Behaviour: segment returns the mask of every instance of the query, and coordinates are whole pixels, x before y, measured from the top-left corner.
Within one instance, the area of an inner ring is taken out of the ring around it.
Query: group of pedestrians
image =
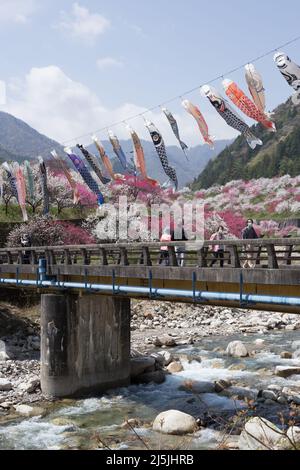
[[[215,233],[211,234],[210,241],[219,242],[212,245],[213,258],[209,266],[212,267],[220,260],[220,267],[224,267],[224,260],[225,248],[223,243],[221,242],[227,239],[227,234],[223,226],[221,224]],[[246,227],[242,230],[241,237],[244,240],[254,240],[260,238],[255,230],[253,219],[248,219]],[[246,259],[244,261],[242,267],[245,268],[254,268],[256,263],[254,259],[255,249],[249,244],[245,244],[244,251]],[[167,244],[160,247],[160,257],[159,264],[164,265],[169,265],[169,249]],[[185,250],[184,246],[176,246],[175,250],[178,266],[184,266],[185,260]],[[175,240],[174,235],[174,231],[169,228],[165,228],[160,240],[162,242],[170,242]],[[188,241],[184,229],[183,228],[181,237],[176,239],[176,241]]]

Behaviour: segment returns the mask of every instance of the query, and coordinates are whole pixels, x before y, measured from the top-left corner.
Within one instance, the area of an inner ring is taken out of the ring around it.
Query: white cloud
[[[98,59],[96,63],[98,68],[99,69],[101,70],[105,68],[116,67],[123,67],[123,62],[118,60],[111,57],[104,57],[106,58],[102,58]]]
[[[57,65],[40,68],[32,68],[24,80],[15,79],[7,86],[7,102],[1,109],[18,117],[42,133],[63,143],[85,134],[91,135],[96,129],[109,127],[113,123],[123,121],[134,115],[143,113],[146,108],[132,103],[124,103],[114,109],[110,109],[103,106],[99,97],[83,84],[72,80]],[[192,117],[182,109],[175,116],[178,122],[182,137],[188,145],[196,145],[202,142],[197,126]],[[205,115],[212,133],[219,139],[232,137],[232,131],[218,115],[208,108],[209,110]],[[158,109],[156,112],[147,113],[147,118],[153,121],[163,134],[165,140],[168,145],[176,145],[177,142],[165,117]],[[141,116],[128,122],[139,133],[141,138],[151,140]],[[124,123],[113,128],[120,139],[128,139],[129,135]],[[107,139],[107,132],[103,131],[98,134],[101,140]],[[90,138],[80,139],[83,143],[90,142]],[[70,143],[75,146],[75,140]]]
[[[108,30],[110,26],[110,21],[103,16],[97,13],[91,13],[87,8],[82,6],[75,2],[72,7],[72,12],[68,14],[62,10],[60,22],[55,26],[61,30],[70,33],[74,37],[81,39],[89,43],[93,43],[97,38]]]
[[[19,24],[25,24],[36,10],[37,8],[37,4],[36,0],[0,0],[0,23],[12,22]]]

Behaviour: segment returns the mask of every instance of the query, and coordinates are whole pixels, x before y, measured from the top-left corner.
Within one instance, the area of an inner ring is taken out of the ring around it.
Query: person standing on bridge
[[[259,238],[258,234],[257,233],[254,228],[254,223],[253,219],[248,219],[247,224],[247,226],[243,229],[242,234],[242,239],[245,240],[254,240]],[[243,264],[243,268],[254,268],[256,263],[255,264],[254,258],[253,260],[256,251],[255,248],[249,244],[245,246],[246,259]]]
[[[219,258],[220,260],[220,267],[222,268],[224,265],[224,245],[218,244],[212,246],[212,248],[213,254],[215,259],[212,260],[210,267],[213,267]],[[224,228],[223,226],[219,226],[217,232],[214,233],[210,238],[211,241],[221,240],[225,240]]]
[[[162,265],[169,265],[169,249],[167,245],[165,246],[161,246],[160,251],[160,255],[159,264]],[[162,235],[160,239],[160,242],[170,242],[174,240],[174,234],[172,234],[170,228],[165,228]]]

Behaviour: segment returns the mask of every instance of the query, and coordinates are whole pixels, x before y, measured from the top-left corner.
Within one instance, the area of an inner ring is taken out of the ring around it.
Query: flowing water
[[[153,449],[215,449],[224,435],[220,429],[209,428],[199,431],[196,435],[183,437],[162,435],[151,430],[151,424],[156,416],[163,411],[173,409],[179,410],[200,418],[204,413],[214,415],[235,412],[245,407],[246,403],[213,393],[207,393],[196,395],[181,386],[191,381],[214,381],[228,378],[235,385],[246,387],[256,392],[272,384],[287,386],[299,385],[299,376],[293,376],[288,379],[281,378],[271,374],[275,366],[280,365],[292,366],[298,363],[293,359],[280,359],[280,352],[284,350],[291,351],[291,342],[300,339],[300,333],[296,331],[264,335],[264,342],[255,356],[248,358],[230,358],[221,353],[215,352],[215,348],[225,349],[230,341],[239,339],[252,346],[259,335],[236,335],[232,337],[219,337],[204,339],[200,344],[173,349],[172,353],[186,358],[182,362],[184,370],[177,374],[167,376],[165,383],[158,385],[136,385],[112,391],[101,397],[82,400],[64,400],[55,402],[47,407],[47,415],[28,419],[15,418],[0,427],[0,449],[95,449],[104,445],[113,449],[145,449],[146,445]],[[121,426],[124,420],[137,418],[141,424],[134,428],[125,428]],[[197,360],[200,356],[201,362]]]

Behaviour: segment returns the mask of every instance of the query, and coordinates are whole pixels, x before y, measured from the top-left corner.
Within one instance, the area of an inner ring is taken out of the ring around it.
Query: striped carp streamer
[[[93,193],[96,194],[98,201],[99,206],[100,206],[104,203],[104,199],[103,195],[100,190],[98,185],[92,176],[90,172],[86,166],[81,158],[72,152],[74,151],[68,147],[67,146],[64,150],[67,154],[86,184]]]
[[[99,165],[96,157],[87,150],[84,146],[77,144],[78,149],[79,148],[83,155],[86,159],[90,166],[93,170],[101,182],[101,183],[105,185],[109,183],[111,180],[103,175],[101,169]]]
[[[295,63],[283,52],[279,52],[274,55],[274,60],[277,66],[281,73],[288,83],[295,91],[292,97],[292,102],[296,105],[300,104],[300,67]]]
[[[173,183],[176,191],[178,187],[178,181],[176,172],[174,168],[169,165],[165,144],[161,134],[159,132],[153,123],[147,120],[145,124],[149,132],[160,160],[165,173],[170,179]]]
[[[93,137],[92,135],[92,140],[94,143],[100,155],[103,164],[106,170],[110,177],[114,180],[118,179],[118,175],[114,173],[112,164],[109,158],[106,153],[103,145],[102,144],[95,135]]]
[[[204,85],[201,89],[201,93],[208,98],[212,105],[227,124],[236,130],[243,134],[246,139],[249,146],[253,149],[255,149],[257,145],[263,145],[262,141],[254,135],[249,127],[243,119],[234,111],[226,100],[212,87],[208,85]]]
[[[267,117],[265,113],[261,112],[260,110],[246,95],[237,85],[236,83],[231,80],[226,79],[222,82],[226,94],[230,99],[244,114],[260,123],[265,127],[271,131],[276,132],[276,127],[274,123]]]
[[[18,195],[19,203],[22,213],[24,223],[28,221],[28,217],[26,207],[26,185],[24,175],[22,170],[19,164],[17,164],[16,167],[15,174],[16,178]]]
[[[39,163],[40,179],[42,189],[43,201],[43,215],[48,215],[50,211],[50,197],[48,188],[47,183],[47,171],[45,163],[42,157],[40,155],[38,158]]]
[[[78,188],[78,186],[76,182],[73,178],[70,172],[62,158],[59,157],[55,149],[51,153],[52,157],[58,162],[65,176],[68,181],[70,186],[73,191],[73,201],[74,205],[77,205],[80,201],[80,192]]]
[[[134,148],[134,150],[135,164],[137,169],[145,180],[151,185],[156,186],[160,185],[159,184],[156,180],[149,178],[147,174],[145,158],[144,151],[140,140],[136,132],[128,125],[129,126],[126,126],[131,136]]]
[[[2,165],[2,166],[6,172],[8,181],[12,192],[13,197],[15,197],[17,201],[18,203],[19,201],[19,199],[17,187],[17,181],[15,176],[14,176],[12,167],[6,162],[5,161]]]
[[[187,153],[186,152],[188,148],[188,146],[181,140],[178,126],[177,122],[175,118],[171,112],[166,108],[162,108],[162,111],[165,115],[168,120],[173,132],[179,143],[181,148],[183,151],[186,157],[187,157]]]
[[[208,126],[203,116],[198,107],[193,104],[189,101],[185,99],[182,103],[182,105],[186,110],[187,112],[193,116],[197,123],[201,134],[203,138],[205,143],[209,145],[212,148],[214,148],[214,143],[212,137],[209,135]]]
[[[262,76],[260,74],[256,69],[254,65],[250,63],[245,66],[245,78],[251,95],[253,100],[257,107],[262,113],[266,113],[265,107],[266,109],[265,89],[264,88]]]
[[[26,176],[27,176],[27,180],[28,194],[31,202],[34,202],[35,200],[35,191],[34,178],[32,170],[30,164],[28,160],[27,159],[24,163],[24,167]]]
[[[124,170],[128,173],[133,173],[133,169],[129,166],[127,161],[126,156],[122,148],[118,139],[114,133],[112,132],[114,131],[108,131],[109,139],[112,146],[114,152],[118,158]]]

